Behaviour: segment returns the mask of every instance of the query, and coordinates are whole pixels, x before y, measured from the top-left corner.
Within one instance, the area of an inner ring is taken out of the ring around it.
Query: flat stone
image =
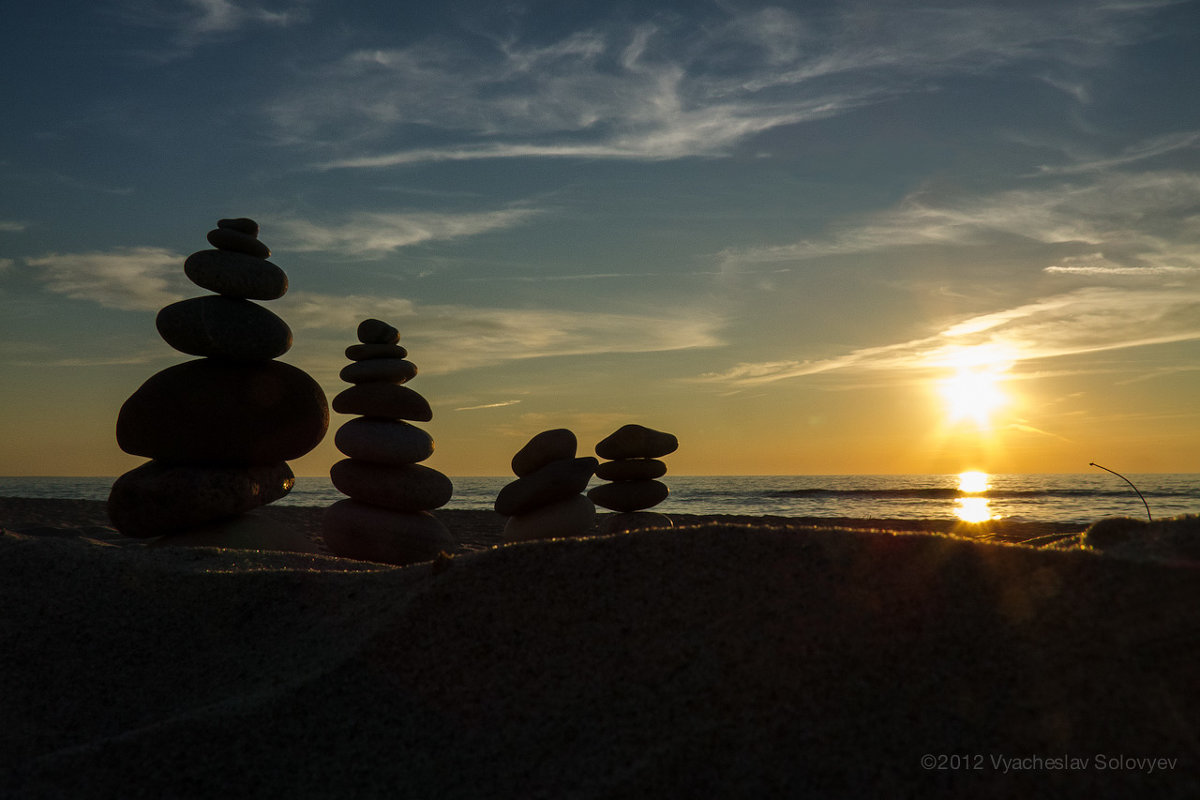
[[[214,547],[226,549],[314,553],[320,553],[319,547],[302,534],[257,512],[251,512],[209,524],[182,534],[162,536],[150,543],[149,547]]]
[[[595,451],[598,456],[608,459],[657,458],[674,452],[678,447],[678,440],[674,435],[634,424],[624,426],[608,436],[595,446]]]
[[[357,361],[346,366],[340,371],[339,376],[342,380],[351,383],[387,382],[394,383],[404,383],[415,377],[418,371],[415,364],[407,360],[395,358],[377,358],[366,360]]]
[[[533,473],[519,478],[501,489],[494,504],[495,512],[508,516],[524,514],[582,492],[586,489],[598,463],[594,457],[575,458],[550,462]]]
[[[118,416],[116,431],[118,445],[126,452],[170,463],[215,464],[265,464],[297,458],[320,444],[328,426],[328,408],[323,390],[307,373],[279,360],[250,363],[204,358],[169,367],[150,377],[123,405]]]
[[[196,285],[223,295],[247,299],[270,300],[280,298],[286,293],[288,286],[287,276],[281,268],[269,261],[242,253],[223,250],[210,249],[195,252],[184,261],[184,273]]]
[[[360,322],[357,331],[358,340],[365,344],[396,344],[399,340],[399,331],[394,327],[378,319],[369,318]]]
[[[587,497],[577,494],[551,505],[542,507],[528,514],[509,517],[503,532],[503,540],[508,543],[543,539],[576,537],[590,535],[595,527],[596,517],[595,506]]]
[[[638,511],[655,506],[667,498],[669,490],[666,485],[656,480],[638,480],[602,484],[589,490],[587,495],[594,503],[610,510],[621,512]]]
[[[667,471],[667,465],[660,460],[645,458],[638,458],[604,462],[599,465],[596,472],[596,476],[606,481],[623,481],[652,479],[664,476]]]
[[[567,429],[551,429],[537,434],[514,455],[511,464],[513,473],[519,477],[528,475],[553,461],[575,458],[577,450],[577,439],[575,434]]]
[[[161,309],[156,318],[156,326],[161,336],[171,347],[187,354],[244,361],[264,361],[284,355],[292,346],[292,333],[285,321],[269,310],[249,300],[218,295],[207,295],[173,303]]]
[[[269,247],[253,236],[228,228],[222,228],[218,227],[208,233],[206,237],[209,243],[217,249],[242,253],[266,260],[271,254]]]
[[[340,427],[335,434],[335,444],[338,450],[352,459],[384,464],[407,464],[420,462],[430,457],[434,451],[433,437],[421,429],[398,420],[389,420],[361,417],[350,420]]]
[[[453,485],[448,477],[436,470],[418,464],[388,465],[350,459],[344,459],[335,463],[330,470],[331,481],[339,491],[360,502],[406,512],[426,511],[445,505],[453,495]]]
[[[357,361],[377,358],[384,359],[394,358],[399,359],[407,358],[408,350],[399,344],[356,344],[348,347],[345,352],[346,358]]]
[[[257,237],[260,230],[259,225],[255,220],[248,218],[226,218],[218,220],[217,227],[220,228],[229,229],[252,236]]]
[[[397,384],[382,382],[355,384],[344,390],[334,397],[332,405],[335,412],[346,414],[357,414],[375,417],[426,422],[432,420],[433,414],[428,402],[424,397],[409,387]]]
[[[599,520],[599,530],[602,535],[610,535],[635,532],[645,530],[657,530],[673,528],[673,522],[668,516],[655,512],[638,511],[634,512],[607,514]]]
[[[152,460],[122,475],[114,482],[108,498],[107,511],[114,526],[125,535],[133,537],[150,537],[190,529],[220,519],[248,511],[283,497],[294,487],[294,474],[286,462],[240,467],[204,467],[164,464]]]
[[[439,520],[427,512],[405,513],[365,504],[352,500],[341,500],[325,510],[322,520],[322,536],[330,551],[341,557],[388,564],[403,565],[433,560],[442,552],[453,553],[457,546],[455,539]]]

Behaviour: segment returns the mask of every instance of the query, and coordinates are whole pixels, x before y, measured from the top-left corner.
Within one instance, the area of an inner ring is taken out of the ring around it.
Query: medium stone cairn
[[[601,524],[601,533],[616,533],[654,527],[672,527],[671,518],[659,513],[645,511],[667,499],[669,488],[658,479],[666,474],[667,466],[660,458],[677,450],[679,442],[674,435],[629,423],[596,444],[595,451],[599,457],[609,460],[598,465],[596,476],[609,482],[592,488],[587,496],[598,505],[618,513],[606,517]]]
[[[319,444],[328,428],[328,408],[322,388],[302,370],[274,359],[290,350],[293,333],[282,319],[253,300],[276,300],[288,290],[287,276],[268,259],[271,250],[257,238],[259,227],[252,219],[222,219],[206,238],[216,248],[193,253],[184,263],[184,273],[195,284],[214,293],[166,305],[157,315],[156,326],[163,339],[176,350],[200,358],[169,367],[148,378],[121,407],[115,430],[120,449],[152,460],[116,479],[107,502],[108,513],[117,530],[132,537],[164,536],[160,543],[317,551],[309,540],[248,512],[285,496],[294,484],[294,475],[286,461],[304,455]]]
[[[496,512],[508,517],[503,536],[506,542],[582,536],[591,532],[595,524],[595,505],[583,494],[598,465],[598,460],[592,457],[576,458],[577,437],[568,429],[554,429],[541,432],[532,438],[512,459],[512,470],[518,479],[504,487],[497,496],[494,507]]]
[[[399,330],[375,318],[360,322],[357,333],[360,344],[350,345],[345,354],[353,362],[342,369],[339,377],[353,385],[335,396],[332,405],[337,413],[362,415],[343,424],[335,435],[335,445],[347,458],[333,464],[330,473],[334,486],[351,499],[338,501],[326,511],[322,521],[323,538],[332,553],[349,558],[401,565],[432,560],[444,551],[453,552],[457,544],[447,528],[429,512],[448,503],[454,490],[451,480],[441,472],[419,464],[434,453],[433,437],[408,421],[426,422],[432,419],[432,409],[424,397],[405,384],[417,375],[417,366],[406,359],[408,350],[399,344]]]

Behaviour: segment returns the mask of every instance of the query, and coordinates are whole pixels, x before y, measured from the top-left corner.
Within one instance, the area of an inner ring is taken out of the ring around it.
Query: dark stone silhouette
[[[593,502],[582,495],[599,462],[593,457],[576,458],[577,438],[571,430],[554,428],[535,435],[512,459],[512,470],[519,478],[504,487],[497,497],[494,507],[497,512],[509,517],[504,530],[504,539],[510,542],[536,539],[581,536],[591,532],[595,524],[595,508]]]
[[[631,423],[611,434],[596,445],[596,454],[609,460],[599,465],[596,475],[609,482],[595,487],[588,492],[588,497],[598,505],[618,513],[605,518],[601,526],[603,533],[626,532],[639,529],[673,526],[670,518],[659,513],[646,511],[668,498],[669,488],[657,479],[666,474],[666,464],[658,459],[678,449],[678,440],[674,435]]]

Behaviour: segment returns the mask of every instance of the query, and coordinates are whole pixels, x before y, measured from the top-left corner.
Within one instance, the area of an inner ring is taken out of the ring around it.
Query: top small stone
[[[378,319],[366,319],[359,324],[357,334],[359,341],[365,344],[396,344],[399,340],[399,331],[394,327]]]
[[[258,258],[265,259],[269,258],[271,254],[269,247],[252,235],[230,227],[219,227],[210,231],[206,237],[209,243],[215,248],[226,251],[238,252]]]
[[[595,451],[598,456],[608,459],[657,458],[674,452],[678,447],[678,439],[672,434],[659,431],[635,424],[628,424],[617,430],[596,445]]]
[[[217,224],[218,228],[228,229],[252,236],[257,237],[260,229],[258,224],[255,220],[247,218],[229,218],[219,220]]]
[[[575,458],[577,446],[577,439],[574,433],[568,429],[552,429],[537,434],[514,455],[511,464],[514,474],[521,477],[531,474],[553,461],[571,459]]]

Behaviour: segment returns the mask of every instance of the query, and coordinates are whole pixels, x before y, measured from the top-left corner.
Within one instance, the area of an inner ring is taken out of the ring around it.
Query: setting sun
[[[945,402],[950,421],[970,420],[979,428],[990,428],[993,413],[1009,402],[1009,398],[999,387],[1011,362],[986,348],[974,348],[956,353],[950,365],[955,368],[954,374],[939,381],[938,388]]]

